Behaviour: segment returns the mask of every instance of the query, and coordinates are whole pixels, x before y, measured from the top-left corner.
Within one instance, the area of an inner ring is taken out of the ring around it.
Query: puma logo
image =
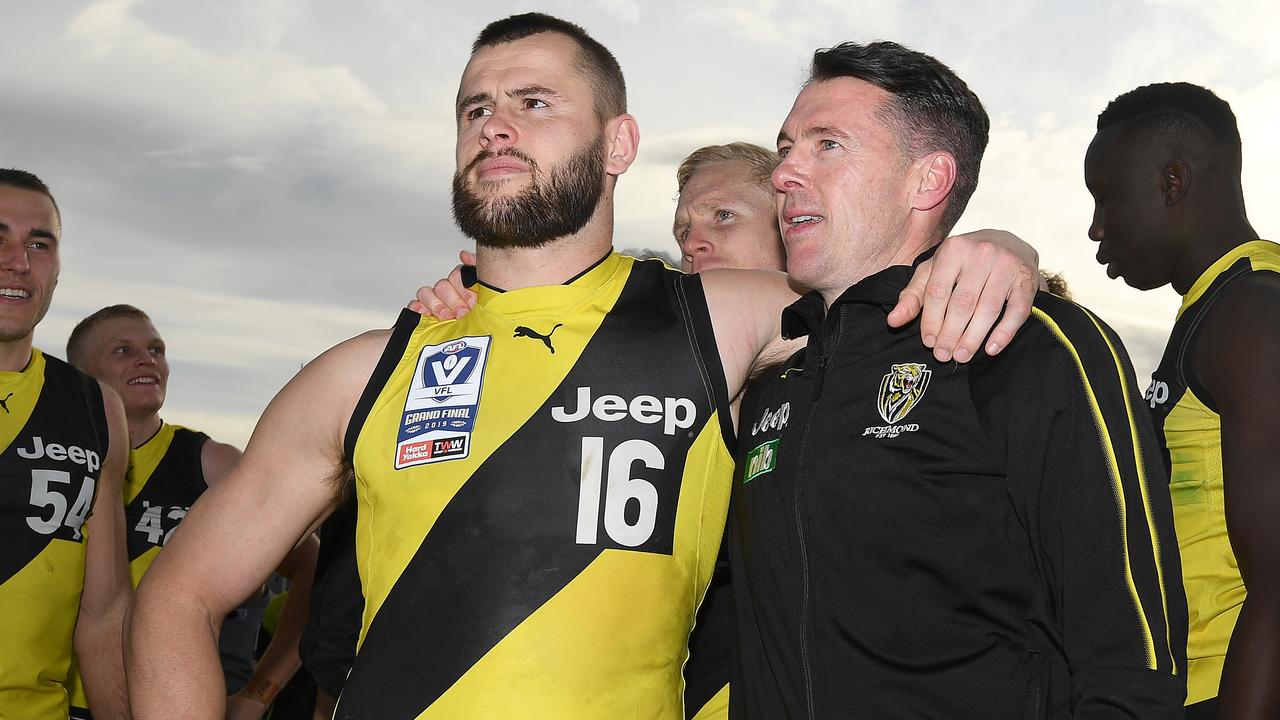
[[[0,400],[0,407],[4,410],[6,414],[11,413],[7,405],[7,401],[14,395],[11,391],[6,397]]]
[[[513,337],[525,337],[537,339],[542,341],[552,354],[556,353],[551,341],[551,335],[563,324],[557,323],[545,336],[525,326],[516,326]]]

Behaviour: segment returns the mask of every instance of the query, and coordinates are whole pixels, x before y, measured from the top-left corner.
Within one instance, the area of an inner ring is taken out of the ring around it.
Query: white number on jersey
[[[45,469],[33,469],[29,504],[46,509],[48,517],[41,514],[26,517],[28,524],[34,531],[43,534],[51,534],[64,525],[72,530],[73,539],[80,540],[81,528],[91,508],[94,494],[94,480],[86,476],[75,498],[68,509],[68,493],[56,486],[65,485],[69,491],[72,480],[70,473],[66,471]]]
[[[650,539],[655,527],[659,500],[657,488],[647,480],[631,477],[633,464],[639,462],[649,469],[664,470],[665,460],[660,449],[649,441],[637,439],[627,440],[615,447],[609,455],[605,472],[604,443],[603,437],[584,437],[582,443],[581,479],[576,540],[577,544],[596,544],[598,536],[598,523],[602,493],[604,497],[604,527],[607,534],[614,542],[627,547],[637,547]],[[626,522],[626,509],[633,500],[637,503],[639,511],[635,523]]]
[[[153,545],[167,545],[178,524],[187,514],[189,508],[177,506],[167,508],[159,505],[152,506],[148,501],[144,501],[144,511],[134,529],[135,531],[147,534],[147,542]],[[167,532],[163,529],[162,518],[166,517],[172,521]]]

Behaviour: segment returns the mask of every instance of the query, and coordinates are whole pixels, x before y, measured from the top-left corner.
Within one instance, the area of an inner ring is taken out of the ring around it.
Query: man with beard
[[[478,242],[478,307],[461,320],[444,322],[406,311],[393,330],[366,333],[326,352],[302,370],[268,406],[238,467],[202,498],[142,584],[131,622],[128,658],[136,718],[220,716],[213,623],[347,495],[357,500],[356,556],[366,599],[359,651],[335,713],[340,718],[494,717],[559,718],[684,717],[681,670],[694,617],[712,572],[727,513],[733,427],[725,409],[760,351],[777,344],[775,312],[794,297],[781,274],[736,271],[694,277],[611,253],[614,185],[635,158],[639,130],[626,109],[622,75],[610,52],[573,24],[533,12],[493,23],[480,34],[462,78],[457,103],[455,219]],[[1021,319],[1011,310],[1002,340]],[[1032,269],[1017,274],[1031,288]]]
[[[1280,463],[1280,373],[1280,245],[1260,239],[1246,215],[1241,179],[1242,147],[1235,116],[1227,103],[1205,88],[1185,83],[1163,83],[1137,88],[1113,100],[1101,114],[1084,162],[1085,182],[1096,203],[1088,237],[1099,244],[1097,255],[1109,274],[1143,291],[1170,284],[1183,298],[1161,361],[1145,394],[1161,438],[1161,453],[1172,499],[1189,611],[1187,720],[1280,718],[1280,525],[1274,520],[1280,497],[1276,468]]]

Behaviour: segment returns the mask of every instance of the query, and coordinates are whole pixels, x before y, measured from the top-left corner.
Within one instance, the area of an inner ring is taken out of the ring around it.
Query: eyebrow
[[[838,138],[845,141],[853,141],[853,138],[846,133],[832,126],[819,125],[813,126],[801,132],[801,135],[806,137],[821,136],[828,136]],[[784,129],[778,133],[777,140],[778,143],[787,142],[794,142],[794,140]]]
[[[508,98],[518,98],[536,96],[559,98],[561,94],[550,88],[539,85],[530,85],[510,90],[505,93]],[[466,97],[458,102],[458,113],[461,114],[464,109],[476,105],[494,101],[492,96],[488,91],[482,91]]]
[[[52,231],[41,228],[34,228],[29,233],[28,237],[52,240],[57,242],[58,238]],[[0,221],[0,233],[7,233],[11,231],[10,226],[6,223]]]

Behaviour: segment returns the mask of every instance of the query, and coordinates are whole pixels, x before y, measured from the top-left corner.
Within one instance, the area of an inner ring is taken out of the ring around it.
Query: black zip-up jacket
[[[1086,310],[1054,295],[1038,294],[1033,315],[1004,353],[964,365],[937,362],[919,340],[918,325],[890,330],[885,321],[912,269],[896,265],[847,289],[827,313],[817,293],[800,299],[783,313],[783,335],[808,338],[807,347],[752,385],[742,406],[737,476],[734,485],[731,555],[737,632],[730,714],[737,720],[804,718],[995,720],[1007,718],[1181,718],[1185,687],[1186,613],[1169,497],[1148,412],[1144,412],[1131,365],[1116,334]]]

